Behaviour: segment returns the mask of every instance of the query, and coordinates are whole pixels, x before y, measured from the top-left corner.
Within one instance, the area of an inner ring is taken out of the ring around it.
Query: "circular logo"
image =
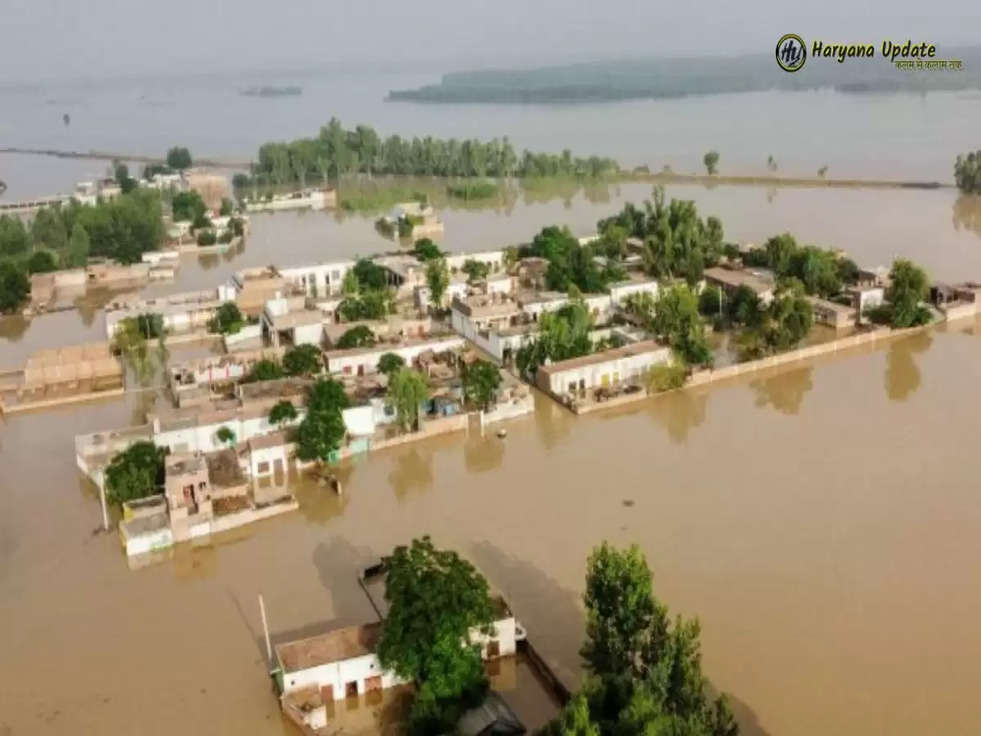
[[[806,61],[807,55],[805,44],[802,38],[795,34],[785,34],[777,41],[775,53],[777,63],[782,70],[792,73],[801,69]]]

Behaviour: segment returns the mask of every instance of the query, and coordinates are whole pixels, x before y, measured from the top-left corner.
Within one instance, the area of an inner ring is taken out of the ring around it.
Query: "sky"
[[[779,0],[668,2],[657,0],[412,0],[400,2],[373,0],[0,0],[0,81],[15,82],[266,69],[281,70],[329,66],[433,69],[442,71],[635,56],[664,56],[769,52],[781,34],[794,31],[806,39],[879,43],[886,38],[937,43],[938,47],[981,43],[981,4],[975,0],[947,0],[942,4],[917,0],[826,0],[808,3]]]

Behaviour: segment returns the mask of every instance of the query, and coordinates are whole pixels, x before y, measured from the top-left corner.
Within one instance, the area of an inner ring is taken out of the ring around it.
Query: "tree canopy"
[[[413,249],[413,255],[421,261],[427,261],[440,258],[443,254],[439,247],[429,238],[422,238],[415,241]]]
[[[813,323],[813,308],[810,303],[804,296],[804,289],[798,280],[792,278],[784,282],[768,306],[764,307],[757,301],[745,301],[743,309],[750,316],[745,317],[747,328],[739,337],[740,352],[743,359],[759,358],[767,354],[785,351],[795,347],[808,335]]]
[[[625,236],[639,239],[643,244],[641,252],[647,270],[654,276],[670,279],[683,276],[691,287],[701,280],[704,268],[716,264],[722,253],[723,230],[721,221],[715,217],[701,218],[693,201],[673,199],[666,205],[664,187],[656,186],[653,191],[653,201],[645,201],[642,209],[628,202],[618,214],[599,221],[598,230],[606,243],[607,251],[614,247],[625,249]]]
[[[337,341],[336,346],[339,349],[347,349],[373,346],[376,341],[374,332],[367,325],[358,325],[345,331]]]
[[[168,150],[166,158],[166,163],[169,168],[181,171],[186,169],[191,168],[193,161],[189,149],[185,147],[175,146]]]
[[[10,261],[0,261],[0,311],[7,312],[14,310],[25,300],[30,291],[30,283],[24,269]]]
[[[432,301],[438,308],[441,307],[450,281],[449,271],[445,259],[440,257],[428,261],[426,269],[426,280],[430,293]]]
[[[241,382],[247,383],[279,379],[285,375],[282,366],[276,361],[268,358],[264,358],[257,361],[252,367],[247,375]]]
[[[207,207],[199,192],[192,190],[175,193],[171,201],[172,215],[175,222],[186,221],[194,223],[202,223],[198,227],[205,226],[202,218],[206,218]]]
[[[237,305],[234,302],[228,301],[219,306],[214,317],[209,324],[209,329],[214,332],[224,335],[238,333],[245,324],[245,320]]]
[[[907,259],[897,259],[890,270],[890,284],[886,291],[885,297],[889,305],[892,327],[903,328],[925,324],[931,320],[929,310],[921,304],[929,291],[929,282],[925,271]]]
[[[389,375],[387,397],[396,411],[398,423],[406,430],[419,430],[420,405],[429,399],[429,388],[423,375],[414,369],[407,367],[403,367]]]
[[[956,184],[960,191],[967,194],[981,194],[981,148],[977,151],[958,155],[954,167],[954,175]]]
[[[485,279],[488,275],[490,271],[490,265],[486,263],[472,259],[466,259],[461,268],[461,269],[467,276],[470,283],[476,282]]]
[[[405,364],[404,360],[400,355],[389,352],[380,356],[377,366],[378,371],[390,377],[396,371],[402,368]]]
[[[274,405],[270,410],[268,419],[271,424],[279,425],[281,427],[295,420],[298,415],[296,408],[289,400],[281,400]]]
[[[371,126],[359,125],[352,130],[344,128],[339,120],[332,118],[314,138],[303,138],[288,142],[268,142],[260,147],[254,174],[279,184],[315,177],[323,181],[354,173],[459,177],[544,177],[561,176],[598,177],[615,173],[619,170],[615,160],[600,157],[578,158],[567,150],[558,155],[525,151],[519,156],[507,138],[485,142],[475,140],[441,139],[430,137],[408,139],[395,134],[383,140]]]
[[[114,456],[105,470],[105,480],[107,497],[114,502],[120,503],[145,497],[157,493],[164,481],[164,448],[159,448],[150,441],[139,441]]]
[[[593,346],[589,337],[589,332],[592,327],[592,319],[583,302],[575,300],[555,311],[544,313],[539,320],[540,330],[538,338],[520,348],[515,357],[516,366],[523,377],[529,381],[533,381],[536,371],[546,360],[557,361],[583,356],[592,352]]]
[[[323,369],[322,353],[318,346],[310,344],[301,344],[288,349],[283,356],[282,365],[284,373],[289,376],[303,376],[318,373]]]
[[[484,410],[488,409],[496,394],[501,382],[500,370],[497,365],[485,360],[477,360],[465,367],[462,377],[464,394],[467,400]]]
[[[611,281],[622,279],[624,274],[621,268],[615,264],[602,269],[593,258],[595,254],[591,245],[581,245],[567,227],[548,226],[538,233],[529,245],[522,248],[521,256],[543,257],[550,263],[546,272],[546,284],[549,289],[565,292],[575,285],[583,293],[596,293],[603,292]]]
[[[693,291],[685,284],[676,284],[660,291],[655,306],[650,328],[659,338],[667,341],[679,357],[689,364],[698,365],[709,365],[713,359],[705,334],[705,327],[699,311],[698,299]]]
[[[310,386],[307,392],[306,415],[296,430],[297,453],[300,459],[306,461],[318,460],[324,462],[329,460],[334,452],[338,450],[345,434],[345,427],[341,413],[350,403],[341,383],[333,379],[324,378],[318,380]]]
[[[737,736],[738,728],[724,696],[712,698],[701,668],[699,621],[669,618],[667,608],[654,596],[651,574],[643,555],[635,546],[622,551],[605,543],[595,549],[588,560],[585,595],[587,630],[582,652],[589,675],[580,691],[544,732],[549,735],[582,734],[605,736]]]
[[[486,680],[479,650],[470,636],[473,630],[488,631],[493,622],[493,610],[487,581],[469,562],[459,557],[455,551],[436,549],[429,536],[412,540],[410,545],[397,547],[383,561],[385,573],[385,598],[389,606],[376,650],[383,667],[392,669],[400,676],[417,684],[418,690],[410,719],[410,729],[417,733],[444,733],[445,728],[455,726],[453,707],[486,691]]]
[[[713,175],[717,173],[717,169],[720,156],[717,151],[712,150],[706,153],[703,158],[703,162],[709,175]]]

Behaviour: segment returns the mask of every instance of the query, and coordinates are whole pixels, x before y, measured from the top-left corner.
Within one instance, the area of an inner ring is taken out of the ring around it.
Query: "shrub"
[[[217,238],[215,232],[209,229],[198,231],[196,238],[197,246],[208,246],[213,245],[217,242]]]

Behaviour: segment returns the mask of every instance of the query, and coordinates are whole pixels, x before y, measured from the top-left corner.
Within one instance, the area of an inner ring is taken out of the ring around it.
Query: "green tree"
[[[304,344],[293,347],[286,351],[283,357],[282,366],[286,375],[293,376],[311,375],[320,372],[323,367],[322,354],[318,345]]]
[[[404,358],[394,353],[389,352],[383,354],[379,359],[377,366],[378,371],[389,377],[395,372],[401,369],[405,364]]]
[[[454,725],[456,720],[444,714],[463,701],[475,699],[486,691],[487,684],[479,649],[472,639],[472,631],[490,632],[493,620],[493,610],[487,582],[473,566],[454,552],[435,548],[429,536],[420,539],[414,539],[410,546],[398,546],[382,560],[385,571],[385,598],[389,605],[376,650],[383,668],[394,670],[401,678],[417,683],[418,691],[410,719],[416,732],[443,733],[445,727]]]
[[[956,185],[965,194],[981,194],[981,150],[963,155],[958,155],[954,167],[954,174]]]
[[[355,271],[353,270],[347,270],[343,278],[341,290],[342,294],[349,297],[358,295],[360,288],[359,280]]]
[[[184,221],[204,223],[202,218],[206,218],[207,207],[201,196],[197,191],[190,190],[177,193],[173,197],[171,201],[172,215],[175,222]]]
[[[885,297],[890,306],[891,314],[891,323],[894,328],[903,328],[927,323],[930,319],[930,312],[920,303],[927,297],[929,282],[925,271],[907,259],[897,259],[893,264],[890,273],[891,282],[886,291]]]
[[[28,270],[31,274],[51,272],[57,269],[57,264],[52,252],[45,250],[35,250],[29,258],[27,264]]]
[[[644,556],[636,545],[622,551],[605,543],[594,549],[587,561],[586,589],[584,596],[586,611],[586,641],[581,650],[585,665],[592,673],[600,675],[636,672],[641,664],[641,654],[646,638],[656,618],[658,628],[662,628],[665,611],[657,606],[653,597],[652,577]]]
[[[31,224],[30,235],[35,249],[44,248],[59,253],[65,250],[68,245],[68,232],[65,220],[65,214],[61,207],[42,207],[36,214]]]
[[[336,346],[339,349],[347,349],[373,346],[376,340],[375,335],[369,327],[365,325],[358,325],[345,331],[337,341]]]
[[[90,246],[90,240],[87,231],[80,223],[76,223],[72,229],[71,236],[68,247],[63,259],[63,266],[67,268],[77,268],[84,267],[87,263]]]
[[[230,301],[222,304],[217,310],[215,316],[209,324],[209,329],[213,332],[224,335],[237,333],[241,330],[245,323],[244,317],[236,304]]]
[[[234,445],[236,441],[236,434],[232,429],[226,426],[221,426],[216,432],[216,437],[218,441],[229,446],[230,447]]]
[[[485,279],[490,271],[490,265],[486,263],[472,259],[467,259],[460,269],[468,276],[468,282],[473,283]]]
[[[166,162],[168,167],[180,171],[185,170],[192,167],[192,158],[189,150],[185,147],[172,147],[167,151]]]
[[[256,362],[252,367],[248,375],[243,379],[243,383],[247,383],[280,379],[285,375],[282,366],[277,362],[273,360],[264,358]]]
[[[342,385],[336,380],[324,378],[318,380],[308,388],[307,395],[306,415],[296,430],[297,453],[301,460],[327,462],[339,448],[346,431],[341,412],[350,404]]]
[[[717,173],[717,169],[720,156],[717,151],[712,150],[706,153],[703,158],[703,162],[709,175],[713,175]]]
[[[501,383],[500,371],[497,365],[485,360],[478,360],[466,366],[462,378],[464,394],[467,400],[484,410],[489,408]]]
[[[106,497],[117,503],[138,499],[157,493],[164,481],[164,449],[156,447],[151,441],[139,441],[114,456],[105,470]]]
[[[420,407],[429,397],[429,388],[422,374],[408,367],[403,367],[389,376],[388,387],[388,399],[396,411],[398,423],[407,431],[419,430]]]
[[[588,701],[584,694],[578,692],[564,707],[556,720],[547,725],[542,732],[544,736],[601,736],[601,731],[598,725],[592,721]],[[655,733],[650,736],[657,736]]]
[[[361,290],[385,290],[388,286],[388,277],[386,269],[376,264],[368,259],[361,259],[356,262],[353,271],[357,279]]]
[[[229,197],[223,197],[220,206],[219,214],[224,217],[229,217],[233,215],[235,210],[234,202]]]
[[[24,254],[28,251],[30,239],[26,228],[22,220],[16,216],[0,215],[0,256],[19,256]]]
[[[287,400],[281,400],[271,408],[268,419],[271,424],[278,425],[282,429],[285,425],[294,421],[298,416],[297,411],[293,404]]]
[[[699,311],[704,315],[709,316],[715,316],[721,313],[722,301],[722,294],[720,289],[712,284],[703,288],[698,298]]]
[[[123,357],[136,373],[141,382],[146,382],[151,378],[158,364],[162,366],[167,358],[163,342],[162,318],[158,315],[139,315],[125,318],[116,325],[112,341],[113,349]],[[151,351],[150,339],[158,338],[158,351]]]
[[[661,291],[656,302],[655,314],[650,327],[660,339],[667,340],[679,357],[690,364],[703,365],[712,363],[712,355],[707,343],[703,321],[699,313],[698,300],[693,291],[687,285],[677,284]]]
[[[799,248],[793,236],[787,233],[768,238],[764,246],[767,259],[767,265],[780,277],[791,275],[793,259]]]
[[[440,257],[429,261],[426,268],[426,278],[427,284],[430,290],[432,301],[438,308],[442,307],[443,300],[449,285],[449,273],[445,259]]]
[[[30,283],[24,270],[11,261],[0,261],[0,311],[7,312],[14,310],[26,299],[30,291]]]
[[[415,241],[413,249],[413,254],[419,261],[429,261],[439,259],[443,254],[437,245],[429,238],[422,238]]]

